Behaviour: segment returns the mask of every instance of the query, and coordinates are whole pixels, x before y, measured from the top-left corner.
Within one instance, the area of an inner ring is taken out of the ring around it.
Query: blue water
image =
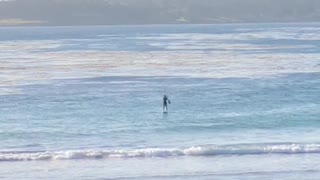
[[[311,179],[320,175],[320,142],[318,137],[320,133],[320,99],[319,95],[320,87],[320,24],[248,24],[226,25],[114,26],[88,27],[0,27],[0,115],[0,169],[1,179],[115,179],[271,179],[278,178],[285,179],[302,178]],[[162,114],[162,96],[166,91],[171,101],[168,114]],[[262,160],[257,164],[256,159]]]

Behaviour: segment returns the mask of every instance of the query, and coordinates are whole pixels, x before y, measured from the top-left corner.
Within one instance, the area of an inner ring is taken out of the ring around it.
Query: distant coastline
[[[47,22],[43,21],[31,20],[15,19],[0,19],[0,26],[33,26],[46,25]]]
[[[77,27],[86,26],[157,26],[178,25],[223,25],[223,24],[227,25],[248,24],[315,24],[320,23],[320,21],[304,21],[284,22],[224,22],[204,23],[192,23],[188,22],[164,23],[156,23],[142,24],[144,23],[138,24],[133,24],[135,23],[129,24],[107,24],[109,23],[103,24],[50,24],[50,23],[46,21],[34,20],[14,19],[0,19],[0,27],[60,27],[58,26],[64,27],[73,26]]]
[[[110,25],[140,25],[163,24],[223,24],[246,23],[283,23],[306,22],[320,22],[320,1],[308,0],[300,1],[284,0],[280,1],[276,0],[241,0],[226,0],[222,1],[218,0],[205,0],[201,1],[189,0],[159,0],[155,1],[145,0],[72,0],[65,1],[53,0],[48,1],[40,0],[10,0],[0,1],[0,26],[87,26]]]

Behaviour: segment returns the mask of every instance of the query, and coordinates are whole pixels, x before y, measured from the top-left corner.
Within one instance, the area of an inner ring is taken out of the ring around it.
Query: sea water
[[[311,23],[307,24],[266,24],[119,26],[71,27],[0,27],[0,178],[5,180],[28,179],[206,179],[318,179],[320,175],[320,49],[320,24]],[[162,97],[166,93],[171,101],[168,114],[162,114]]]

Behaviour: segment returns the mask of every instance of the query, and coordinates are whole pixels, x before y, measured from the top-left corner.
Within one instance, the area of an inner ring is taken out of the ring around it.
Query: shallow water
[[[240,24],[238,25],[188,25],[148,26],[72,27],[44,27],[0,28],[0,115],[0,161],[1,179],[75,179],[213,179],[302,179],[310,179],[319,175],[318,160],[320,152],[320,143],[318,139],[320,123],[319,118],[320,60],[319,56],[320,24]],[[169,107],[169,114],[162,114],[162,96],[166,91],[172,103]]]

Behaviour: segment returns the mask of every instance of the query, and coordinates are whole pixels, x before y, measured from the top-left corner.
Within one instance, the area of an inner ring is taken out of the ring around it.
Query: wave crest
[[[0,161],[20,161],[43,160],[57,160],[80,159],[96,159],[119,158],[134,158],[141,157],[139,158],[158,157],[164,157],[187,156],[208,156],[231,155],[239,155],[262,154],[290,154],[313,153],[320,153],[320,144],[247,144],[245,145],[235,145],[213,146],[195,146],[187,148],[174,148],[170,149],[158,148],[138,149],[132,150],[89,150],[67,151],[54,151],[32,152],[16,152],[12,151],[4,152],[0,152]]]

